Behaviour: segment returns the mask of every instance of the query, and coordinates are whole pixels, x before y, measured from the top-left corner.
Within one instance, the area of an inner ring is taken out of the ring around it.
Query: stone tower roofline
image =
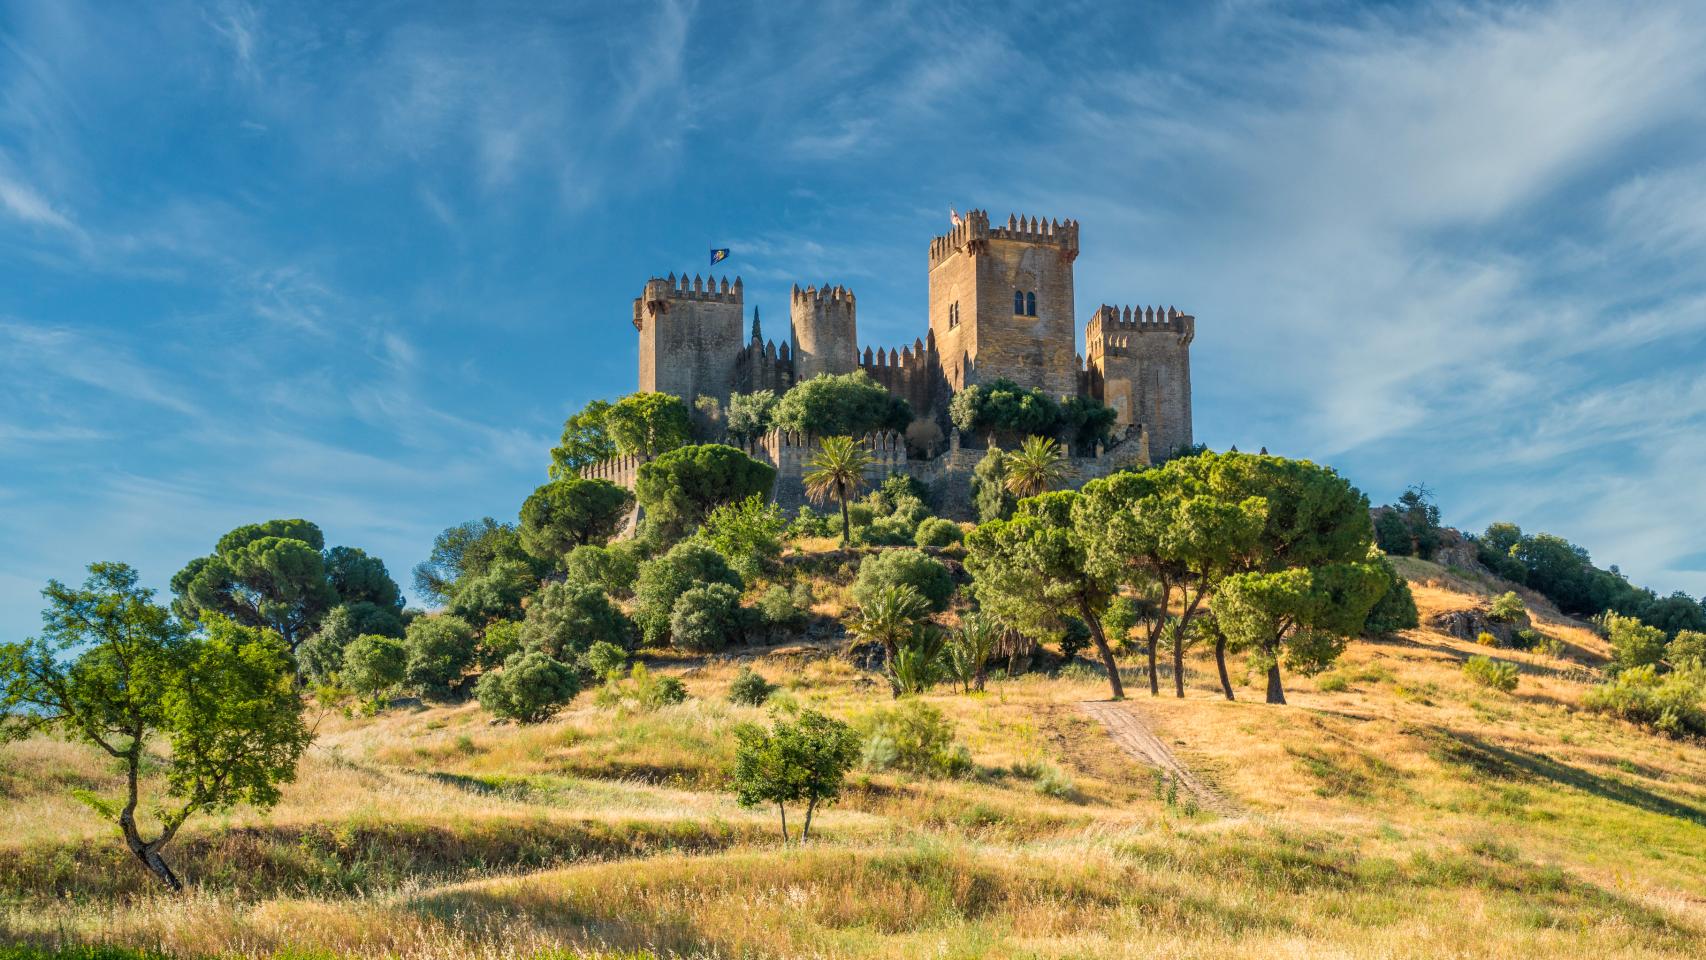
[[[932,269],[945,259],[961,251],[980,252],[990,239],[1007,240],[1055,246],[1067,260],[1075,259],[1079,249],[1079,223],[1075,220],[1060,220],[1010,215],[1005,226],[991,226],[986,210],[970,210],[958,226],[931,241],[928,260]]]
[[[820,289],[809,286],[802,288],[796,284],[792,287],[791,300],[795,302],[803,301],[828,303],[833,302],[842,302],[851,303],[855,302],[855,296],[851,290],[841,285],[832,287],[825,283]]]
[[[1180,345],[1188,345],[1194,337],[1195,317],[1178,311],[1173,307],[1121,307],[1104,304],[1093,313],[1086,327],[1086,342],[1100,341],[1109,352],[1116,352],[1126,347],[1128,334],[1168,334],[1178,337]]]
[[[642,329],[644,317],[667,311],[669,301],[675,300],[720,303],[744,304],[743,282],[737,275],[731,284],[726,276],[722,278],[693,276],[690,283],[687,274],[683,273],[679,279],[671,272],[666,278],[652,277],[645,285],[643,295],[634,301],[633,323],[637,330]]]

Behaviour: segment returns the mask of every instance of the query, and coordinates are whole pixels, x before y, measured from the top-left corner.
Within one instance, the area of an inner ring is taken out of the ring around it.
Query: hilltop
[[[37,737],[0,751],[0,881],[10,893],[0,918],[6,940],[113,943],[186,955],[536,956],[1098,956],[1699,957],[1706,932],[1706,758],[1698,748],[1580,708],[1609,650],[1597,633],[1529,596],[1535,626],[1565,641],[1561,655],[1487,648],[1426,625],[1439,613],[1481,606],[1509,586],[1489,576],[1399,557],[1424,625],[1381,640],[1354,640],[1330,672],[1292,680],[1288,707],[1266,706],[1248,685],[1235,703],[1221,700],[1211,658],[1196,648],[1187,663],[1187,698],[1150,697],[1132,670],[1132,700],[1111,706],[1154,735],[1206,794],[1129,756],[1082,704],[1107,698],[1106,681],[1084,665],[991,680],[985,694],[963,695],[944,685],[918,698],[945,714],[972,763],[961,778],[859,769],[841,801],[821,813],[810,845],[781,845],[772,810],[739,808],[725,787],[734,723],[764,718],[764,709],[730,704],[725,693],[742,665],[783,684],[779,698],[850,719],[893,707],[886,685],[837,656],[834,641],[807,634],[716,656],[645,650],[650,669],[682,680],[690,699],[654,710],[602,709],[587,695],[543,725],[495,725],[479,706],[396,701],[375,715],[321,708],[314,743],[276,810],[203,819],[187,826],[175,860],[197,886],[189,897],[163,896],[69,792],[106,781],[106,762],[91,750]],[[1522,671],[1510,695],[1471,684],[1460,664],[1486,652]],[[816,578],[818,613],[840,613],[850,578],[832,571]]]

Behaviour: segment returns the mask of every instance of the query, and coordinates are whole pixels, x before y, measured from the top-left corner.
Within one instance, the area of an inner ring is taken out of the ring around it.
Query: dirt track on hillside
[[[1079,704],[1082,710],[1102,724],[1116,744],[1133,759],[1173,777],[1180,787],[1195,797],[1201,806],[1226,816],[1237,816],[1241,813],[1231,801],[1197,778],[1150,729],[1128,704],[1111,701],[1086,701]]]

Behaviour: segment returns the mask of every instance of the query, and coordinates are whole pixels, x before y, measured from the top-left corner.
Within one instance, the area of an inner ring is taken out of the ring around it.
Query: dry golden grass
[[[726,703],[729,680],[746,664],[784,685],[780,697],[851,719],[888,703],[887,686],[806,644],[715,660],[667,659],[657,668],[681,676],[694,699],[653,713],[607,713],[584,699],[554,721],[533,727],[494,726],[476,706],[395,707],[375,717],[323,716],[317,741],[278,809],[195,820],[173,855],[198,886],[187,898],[161,897],[69,789],[112,785],[112,769],[92,752],[42,738],[0,748],[0,935],[43,942],[115,942],[193,956],[511,957],[597,955],[809,957],[1561,957],[1706,956],[1706,758],[1698,745],[1665,740],[1578,709],[1604,644],[1590,632],[1532,603],[1540,628],[1568,640],[1573,660],[1479,647],[1423,628],[1380,643],[1355,642],[1327,678],[1287,677],[1290,707],[1266,707],[1253,685],[1224,702],[1203,650],[1187,662],[1187,699],[1153,698],[1134,675],[1132,708],[1195,770],[1243,811],[1231,819],[1170,804],[1149,771],[1120,754],[1076,702],[1106,697],[1106,684],[1090,670],[993,682],[982,696],[939,691],[925,698],[952,718],[977,767],[974,777],[948,781],[856,772],[841,802],[820,815],[810,849],[780,846],[772,810],[741,810],[722,788],[732,725],[765,712]],[[1422,616],[1485,601],[1493,588],[1410,562]],[[1459,667],[1470,654],[1488,653],[1520,664],[1521,685],[1509,696],[1472,686]],[[1046,764],[1066,772],[1077,789],[1066,798],[1042,795],[1028,772]]]

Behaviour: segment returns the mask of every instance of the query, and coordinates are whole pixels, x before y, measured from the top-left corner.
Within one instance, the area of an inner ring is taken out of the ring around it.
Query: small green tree
[[[948,642],[947,660],[951,675],[961,684],[963,692],[983,691],[986,681],[987,665],[994,652],[1001,630],[993,619],[974,614],[964,618],[959,628],[953,631]]]
[[[1607,614],[1603,619],[1604,628],[1612,646],[1613,670],[1621,670],[1657,664],[1664,658],[1667,638],[1662,630],[1645,625],[1635,617]]]
[[[862,605],[869,601],[877,591],[890,587],[903,585],[912,587],[927,604],[929,612],[940,612],[946,609],[955,591],[954,576],[944,563],[918,549],[902,548],[868,555],[861,560],[859,570],[851,591],[854,601]]]
[[[1011,456],[992,444],[974,469],[970,483],[973,503],[979,522],[1010,518],[1018,500],[1005,485]]]
[[[776,392],[769,390],[761,390],[750,393],[732,395],[727,410],[727,432],[731,439],[743,443],[749,443],[771,430],[774,410],[778,402]]]
[[[1677,633],[1666,647],[1666,658],[1679,669],[1693,668],[1706,669],[1706,631],[1681,630]]]
[[[303,702],[293,689],[290,651],[278,635],[209,612],[194,635],[142,588],[133,569],[121,563],[95,563],[81,589],[49,581],[42,638],[0,645],[0,737],[16,740],[37,731],[53,731],[112,756],[123,776],[122,799],[116,801],[87,790],[77,796],[115,826],[133,857],[175,892],[183,887],[161,853],[191,816],[247,803],[265,810],[279,801],[279,785],[294,779],[297,762],[312,738],[303,721]],[[161,772],[164,789],[153,806],[159,832],[145,837],[136,814],[152,771]]]
[[[862,436],[880,430],[903,431],[912,420],[911,410],[906,401],[893,395],[861,369],[842,375],[821,374],[797,384],[788,390],[774,408],[772,418],[774,425],[782,429],[812,436]]]
[[[482,573],[465,575],[452,586],[447,607],[448,611],[472,624],[482,625],[500,620],[516,620],[523,616],[523,600],[538,587],[540,579],[535,569],[527,562],[509,559],[494,560]]]
[[[774,566],[781,552],[781,540],[788,522],[777,505],[767,502],[765,496],[756,494],[736,503],[719,506],[709,513],[699,533],[699,538],[716,550],[745,579],[752,580]]]
[[[909,641],[928,615],[929,609],[925,600],[911,585],[891,584],[872,590],[860,604],[847,626],[848,632],[858,640],[880,644],[884,651],[885,672],[893,679],[893,669],[902,645]],[[899,696],[899,684],[894,683],[894,693]]]
[[[343,668],[345,648],[358,637],[368,634],[399,638],[403,636],[405,625],[403,618],[394,609],[369,602],[340,604],[328,613],[314,634],[297,648],[298,670],[310,680],[324,682]]]
[[[553,658],[568,662],[574,662],[596,642],[607,642],[628,649],[634,646],[635,625],[597,588],[566,583],[549,583],[536,594],[522,622],[520,638],[524,649],[543,652]]]
[[[720,651],[731,642],[741,637],[742,622],[739,590],[724,583],[710,583],[688,589],[678,597],[673,607],[670,622],[671,641],[674,646],[695,652],[712,653]]]
[[[612,405],[606,401],[595,399],[580,411],[569,417],[565,423],[560,444],[552,450],[549,476],[553,479],[563,479],[576,476],[581,469],[611,458],[617,455],[617,446],[608,429],[607,417]]]
[[[1361,633],[1366,637],[1377,637],[1392,634],[1399,630],[1413,629],[1419,626],[1419,614],[1411,591],[1407,582],[1384,557],[1375,561],[1387,578],[1387,590],[1375,604],[1364,623]]]
[[[633,494],[608,480],[567,477],[550,482],[538,488],[525,500],[520,511],[522,545],[530,555],[552,565],[560,564],[571,550],[583,545],[603,545],[616,535],[634,503]]]
[[[497,717],[525,724],[539,723],[549,719],[577,696],[580,690],[580,678],[577,670],[537,649],[512,655],[501,671],[482,674],[476,686],[476,695],[481,705]]]
[[[365,696],[374,696],[402,682],[406,672],[408,650],[399,639],[380,635],[363,635],[354,640],[344,649],[343,666],[340,676],[344,685],[358,694]]]
[[[686,403],[673,395],[655,392],[639,392],[625,397],[609,408],[604,417],[605,428],[620,454],[650,460],[690,443],[692,436],[691,416]]]
[[[1280,668],[1281,657],[1292,668],[1309,675],[1328,667],[1342,651],[1346,638],[1358,632],[1387,585],[1384,573],[1374,564],[1362,563],[1290,568],[1271,573],[1252,572],[1233,575],[1223,582],[1215,606],[1216,621],[1234,643],[1251,651],[1252,665],[1267,672],[1267,703],[1285,704]]]
[[[582,659],[589,670],[598,678],[608,679],[617,674],[627,665],[630,653],[622,647],[606,641],[596,641],[588,648]]]
[[[1506,592],[1493,599],[1490,606],[1489,617],[1494,620],[1505,623],[1512,623],[1517,621],[1526,614],[1526,606],[1520,597],[1514,592]]]
[[[803,478],[806,494],[815,501],[820,503],[833,497],[840,506],[842,518],[841,538],[843,547],[849,545],[852,525],[848,507],[849,498],[864,484],[864,471],[874,460],[865,447],[850,436],[828,436],[821,440],[817,451],[807,463],[808,471]]]
[[[632,597],[638,573],[640,554],[635,542],[629,541],[606,547],[594,545],[580,546],[571,551],[564,562],[565,577],[568,582],[597,588],[614,598],[624,599]]]
[[[717,507],[742,501],[753,496],[768,497],[774,484],[775,468],[754,459],[736,448],[719,444],[705,444],[680,448],[664,454],[640,467],[636,484],[636,495],[647,516],[649,527],[667,542],[686,534],[703,522],[706,516]]]
[[[428,696],[443,698],[451,695],[475,661],[477,632],[465,620],[450,614],[417,617],[408,627],[404,641],[408,651],[405,682]]]
[[[733,703],[751,706],[762,706],[770,697],[777,687],[749,667],[742,667],[731,683],[728,698]]]
[[[787,804],[805,802],[806,808],[800,842],[809,840],[813,814],[819,805],[833,803],[838,797],[846,774],[859,757],[860,738],[844,723],[811,710],[803,710],[791,721],[778,718],[770,731],[752,724],[741,724],[734,729],[737,745],[732,787],[738,801],[744,808],[773,803],[778,807],[784,844],[789,840],[786,816]]]
[[[914,534],[914,543],[920,547],[946,547],[963,541],[964,533],[958,524],[944,518],[930,517],[919,523]]]
[[[430,559],[417,565],[413,572],[415,589],[424,600],[437,603],[447,602],[457,584],[465,578],[481,576],[497,560],[508,560],[528,564],[536,563],[522,547],[517,529],[512,525],[500,523],[489,517],[448,527],[435,537]]]
[[[740,577],[715,550],[697,540],[690,540],[676,545],[663,555],[641,564],[635,590],[634,619],[641,631],[644,644],[659,645],[669,642],[671,621],[677,598],[698,584],[723,583],[738,590],[745,586]]]

